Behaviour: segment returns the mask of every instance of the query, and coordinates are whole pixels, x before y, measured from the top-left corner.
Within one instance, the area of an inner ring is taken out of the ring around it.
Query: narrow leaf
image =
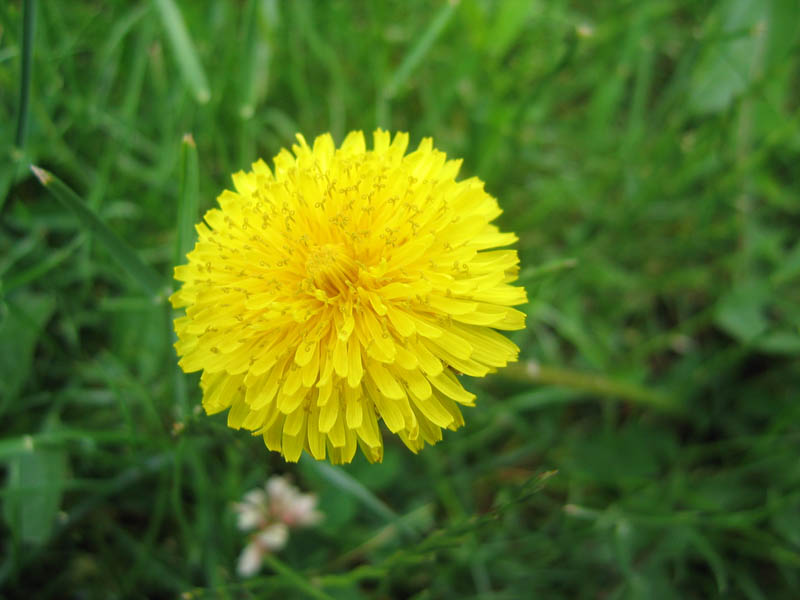
[[[183,138],[182,142],[180,166],[180,190],[178,210],[178,222],[174,264],[178,265],[185,261],[185,257],[194,245],[196,235],[194,227],[198,220],[198,161],[196,145],[192,135],[187,133]]]
[[[498,372],[499,377],[526,383],[541,385],[550,385],[583,392],[602,397],[618,398],[634,404],[674,414],[680,414],[684,409],[676,399],[660,391],[641,386],[633,382],[608,378],[603,374],[589,373],[542,365],[533,360],[509,365]]]
[[[158,273],[145,263],[132,248],[104,223],[96,213],[71,189],[51,173],[35,166],[31,166],[32,171],[43,185],[63,204],[76,214],[82,226],[89,231],[101,242],[112,257],[137,283],[147,295],[155,301],[160,301],[164,294],[165,290]]]
[[[50,296],[22,292],[8,299],[7,304],[8,317],[0,325],[0,415],[4,414],[7,403],[15,399],[25,383],[29,374],[34,351],[41,332],[53,313],[56,301]]]
[[[348,494],[356,498],[385,520],[390,521],[397,521],[398,515],[359,482],[343,470],[332,467],[324,463],[309,460],[306,464],[318,473],[321,477]]]
[[[446,2],[430,23],[426,30],[410,50],[392,76],[384,89],[383,96],[387,98],[392,98],[406,82],[412,73],[419,65],[429,51],[449,22],[455,11],[457,4],[453,2]]]
[[[25,0],[23,8],[22,67],[20,86],[19,107],[16,136],[15,141],[17,148],[23,149],[27,132],[29,108],[32,67],[34,31],[35,25],[35,0]]]
[[[159,13],[183,77],[193,92],[197,101],[202,105],[210,100],[210,90],[206,76],[186,27],[185,22],[178,8],[173,0],[153,0]]]
[[[579,262],[574,258],[568,258],[566,259],[561,259],[549,262],[543,265],[534,267],[529,267],[521,271],[519,278],[522,284],[527,284],[546,276],[560,271],[575,268]]]
[[[312,584],[309,578],[305,575],[296,571],[288,565],[280,560],[273,554],[265,554],[264,561],[289,584],[299,591],[303,592],[308,597],[315,598],[319,600],[334,600],[334,598]]]
[[[5,519],[17,539],[29,544],[42,545],[50,536],[60,504],[68,466],[66,453],[59,449],[45,449],[18,453],[7,460],[8,476],[5,491],[7,495],[3,506]]]
[[[246,18],[244,20],[245,26],[243,46],[244,51],[240,74],[240,96],[239,114],[242,119],[248,119],[252,117],[259,102],[265,95],[267,90],[270,70],[271,52],[270,46],[266,32],[259,31],[259,0],[249,0],[245,9]]]

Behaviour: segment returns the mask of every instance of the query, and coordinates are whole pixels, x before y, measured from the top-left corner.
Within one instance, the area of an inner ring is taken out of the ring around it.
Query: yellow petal
[[[412,393],[411,397],[414,405],[430,421],[440,427],[447,427],[454,421],[453,417],[438,400],[436,396],[432,394],[426,399],[422,400],[417,398]]]
[[[363,370],[361,358],[361,346],[357,339],[350,339],[348,343],[348,362],[347,383],[352,388],[359,386],[363,375]]]
[[[333,398],[322,406],[319,411],[319,430],[323,433],[328,433],[334,425],[336,421],[340,410],[338,398]]]
[[[451,370],[447,369],[438,375],[429,377],[430,382],[440,391],[448,397],[462,404],[472,404],[475,398],[475,395],[465,390],[461,384],[453,374]]]
[[[308,447],[313,457],[318,460],[324,460],[326,453],[325,448],[326,448],[324,436],[320,432],[318,428],[318,409],[312,405],[308,418],[307,425]]]
[[[335,344],[333,352],[333,366],[337,375],[341,377],[347,377],[348,372],[347,349],[347,342],[337,338]]]
[[[367,372],[375,383],[380,393],[388,398],[395,399],[400,399],[406,396],[404,391],[392,374],[378,362],[374,361],[369,361],[367,365]]]

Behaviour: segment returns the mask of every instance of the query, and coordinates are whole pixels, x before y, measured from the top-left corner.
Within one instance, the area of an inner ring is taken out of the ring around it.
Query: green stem
[[[17,148],[22,149],[24,146],[27,132],[32,68],[34,30],[35,22],[35,0],[25,0],[23,8],[23,32],[22,67],[19,106],[19,111],[15,141]]]
[[[448,2],[442,5],[438,12],[433,18],[425,31],[410,50],[383,89],[382,96],[387,100],[393,98],[400,90],[440,36],[455,12],[458,3]]]
[[[186,259],[186,255],[194,245],[196,235],[194,229],[195,225],[198,221],[198,197],[199,193],[198,176],[198,160],[196,144],[191,134],[187,133],[183,137],[181,146],[179,199],[177,236],[174,260],[175,265],[182,264]]]
[[[82,226],[89,231],[101,242],[112,257],[132,277],[154,302],[161,302],[166,294],[166,290],[158,273],[145,263],[131,247],[102,221],[100,217],[71,189],[59,179],[51,173],[35,166],[31,166],[32,171],[43,185],[63,204],[76,214]]]
[[[333,598],[322,590],[311,584],[307,577],[299,573],[283,562],[278,559],[274,554],[266,554],[263,559],[266,564],[276,573],[282,576],[285,580],[312,597],[321,600],[333,600]]]
[[[577,390],[600,396],[616,398],[647,407],[673,413],[681,413],[681,408],[678,402],[660,392],[648,389],[629,382],[614,380],[601,375],[581,372],[557,367],[543,366],[534,361],[529,361],[510,365],[499,372],[499,376],[525,383],[549,385]]]

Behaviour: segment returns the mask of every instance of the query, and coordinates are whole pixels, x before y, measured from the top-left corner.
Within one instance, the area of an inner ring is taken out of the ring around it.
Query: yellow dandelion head
[[[317,459],[341,463],[351,462],[358,445],[370,461],[381,461],[383,450],[380,420],[414,452],[442,439],[442,427],[455,430],[464,423],[458,404],[473,405],[474,395],[463,388],[457,373],[480,377],[516,359],[519,349],[498,331],[524,328],[524,313],[510,307],[526,302],[525,289],[509,285],[518,277],[518,253],[503,248],[518,239],[490,224],[502,211],[477,178],[455,181],[461,162],[447,159],[426,137],[416,151],[406,154],[408,134],[375,131],[373,148],[368,151],[362,132],[351,132],[338,150],[329,134],[317,137],[311,148],[300,134],[292,153],[284,149],[275,157],[272,171],[262,160],[232,177],[236,191],[224,191],[197,227],[198,239],[186,265],[175,268],[175,278],[184,284],[171,298],[173,306],[187,309],[175,322],[180,366],[187,372],[202,370],[203,406],[209,415],[229,408],[228,425],[262,435],[268,449],[281,452],[287,461],[297,461],[304,449]]]

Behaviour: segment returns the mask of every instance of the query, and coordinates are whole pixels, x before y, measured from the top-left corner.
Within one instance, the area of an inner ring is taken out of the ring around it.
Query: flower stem
[[[311,597],[321,600],[333,600],[333,598],[322,590],[314,586],[303,574],[299,573],[280,560],[274,554],[268,553],[263,557],[263,561],[277,574],[283,576],[286,581],[291,583],[298,589],[306,593]]]
[[[118,263],[153,301],[157,303],[161,302],[166,295],[166,289],[159,274],[141,259],[137,252],[132,248],[112,230],[106,224],[76,193],[53,174],[32,164],[31,170],[43,186],[49,190],[60,202],[77,216],[82,228],[92,233]]]
[[[17,148],[21,149],[24,147],[28,123],[29,105],[31,81],[35,16],[35,0],[25,0],[23,7],[23,33],[22,66],[18,120],[15,141]]]
[[[676,400],[658,391],[648,389],[633,383],[611,379],[602,375],[549,366],[544,366],[534,361],[526,361],[510,365],[499,372],[500,376],[513,380],[528,383],[550,385],[582,391],[595,395],[622,399],[631,403],[671,413],[682,413],[682,408]]]

